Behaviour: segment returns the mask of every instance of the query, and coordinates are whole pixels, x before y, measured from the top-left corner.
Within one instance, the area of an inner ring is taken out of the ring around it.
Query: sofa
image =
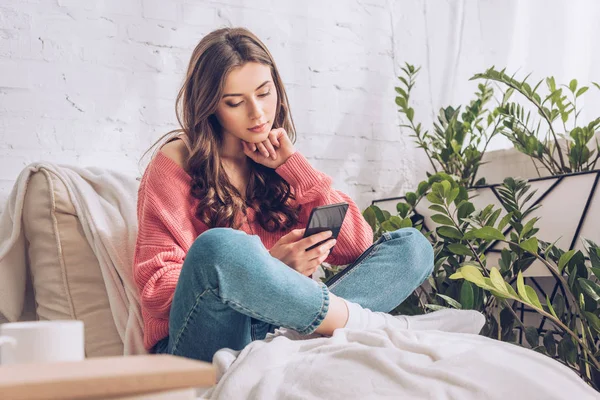
[[[85,349],[86,357],[94,357],[123,355],[123,342],[116,328],[109,302],[99,263],[84,235],[81,224],[65,185],[53,172],[44,167],[31,176],[23,204],[23,231],[26,241],[28,268],[28,275],[25,305],[21,320],[43,320],[76,319],[84,322],[85,330]]]

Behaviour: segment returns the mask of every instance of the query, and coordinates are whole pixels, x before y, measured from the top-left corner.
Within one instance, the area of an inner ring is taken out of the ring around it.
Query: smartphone
[[[339,233],[349,205],[345,203],[339,203],[316,207],[312,209],[304,235],[305,238],[321,232],[331,230],[333,234],[331,237],[312,246],[305,251],[308,251],[331,239],[336,239]]]

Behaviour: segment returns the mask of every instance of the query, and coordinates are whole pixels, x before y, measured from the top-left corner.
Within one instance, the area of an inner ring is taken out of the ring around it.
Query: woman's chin
[[[249,143],[253,143],[255,144],[260,143],[268,139],[269,131],[264,132],[266,133],[251,133],[244,135],[246,137],[242,140],[244,140]]]

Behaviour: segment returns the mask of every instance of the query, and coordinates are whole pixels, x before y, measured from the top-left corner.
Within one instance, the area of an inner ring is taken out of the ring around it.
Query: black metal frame
[[[552,176],[529,179],[528,182],[536,182],[550,180],[556,180],[529,208],[533,207],[541,203],[547,195],[551,193],[564,179],[573,176],[585,175],[592,174],[596,175],[581,215],[574,235],[568,250],[574,249],[576,243],[589,209],[590,204],[596,193],[596,189],[600,180],[600,170],[594,170],[565,174],[558,176]],[[557,293],[559,288],[565,301],[565,305],[568,309],[569,304],[565,289],[560,282],[555,277],[555,283],[551,294],[548,298],[553,302]],[[523,319],[526,312],[536,313],[535,311],[521,303],[515,301],[511,307],[520,313],[520,318]],[[503,184],[489,184],[471,187],[474,189],[490,189],[497,199],[502,202],[496,188]],[[534,277],[525,277],[524,281],[530,280],[544,298],[546,297],[546,293],[541,287]],[[395,197],[373,200],[370,205],[395,200],[406,200],[405,196]],[[501,252],[501,250],[492,248],[499,242],[494,240],[484,252],[484,254]],[[539,335],[546,332],[545,325],[547,317],[543,315],[538,330]],[[523,329],[518,325],[519,333],[519,343],[523,344]],[[506,236],[514,228],[510,226],[502,233]],[[423,221],[423,227],[429,231],[427,227]],[[516,279],[514,279],[509,283],[512,285]]]

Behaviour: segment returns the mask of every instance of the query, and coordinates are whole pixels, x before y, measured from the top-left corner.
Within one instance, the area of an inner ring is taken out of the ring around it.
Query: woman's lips
[[[266,128],[267,127],[267,123],[265,123],[255,128],[249,128],[248,130],[255,133],[259,133],[263,132]]]

